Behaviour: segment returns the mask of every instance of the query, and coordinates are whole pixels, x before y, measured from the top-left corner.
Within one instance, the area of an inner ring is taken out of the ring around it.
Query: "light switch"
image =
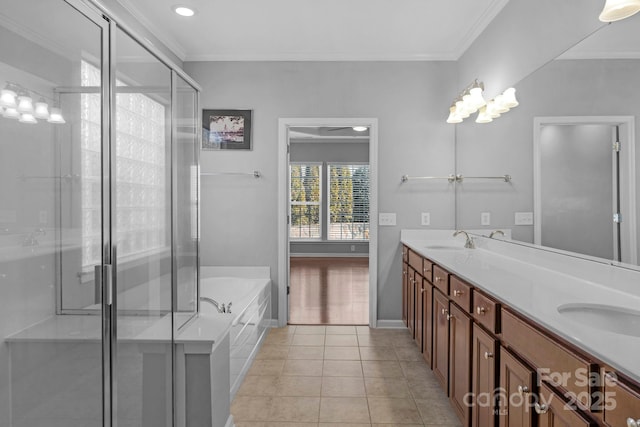
[[[481,225],[486,226],[490,225],[491,222],[490,217],[490,213],[488,212],[482,212],[481,215]]]
[[[379,213],[379,225],[382,226],[395,226],[396,224],[396,213]]]
[[[425,212],[421,213],[421,225],[425,226],[429,226],[430,224],[430,213],[428,212]]]
[[[533,225],[533,212],[515,212],[515,216],[514,221],[515,225]]]

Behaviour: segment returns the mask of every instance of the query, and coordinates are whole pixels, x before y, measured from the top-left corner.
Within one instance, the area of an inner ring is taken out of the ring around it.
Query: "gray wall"
[[[401,319],[401,268],[399,235],[402,228],[420,228],[420,212],[431,212],[431,227],[449,229],[454,227],[454,190],[447,182],[400,184],[401,175],[447,175],[454,172],[454,127],[445,122],[448,106],[457,90],[455,62],[187,62],[184,69],[203,87],[202,108],[247,108],[253,110],[253,150],[246,152],[201,152],[201,168],[203,172],[220,171],[230,172],[260,170],[264,176],[259,179],[248,177],[207,177],[202,180],[201,229],[201,265],[269,265],[274,283],[273,312],[277,314],[277,237],[278,119],[284,117],[377,117],[379,122],[379,212],[397,212],[397,227],[380,227],[378,255],[378,319]]]

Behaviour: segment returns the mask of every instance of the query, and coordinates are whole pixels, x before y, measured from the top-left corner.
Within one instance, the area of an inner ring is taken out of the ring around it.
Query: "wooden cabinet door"
[[[500,354],[500,394],[498,404],[499,427],[531,427],[533,418],[533,410],[531,402],[531,395],[533,391],[534,379],[534,372],[527,366],[518,360],[508,351],[501,347]]]
[[[407,315],[408,305],[408,264],[405,262],[403,262],[402,267],[403,267],[402,276],[402,320],[404,325],[408,327]]]
[[[423,357],[428,366],[431,367],[432,357],[433,335],[433,287],[429,281],[425,278],[423,281],[423,287],[424,291],[422,294],[422,306],[423,332]]]
[[[413,339],[415,336],[415,275],[416,277],[415,271],[412,267],[408,266],[408,303],[407,318],[409,331]]]
[[[415,298],[414,296],[415,304],[415,335],[414,339],[419,350],[422,351],[423,343],[423,300],[422,295],[424,291],[424,280],[422,276],[418,274],[415,274]]]
[[[495,394],[497,379],[496,373],[498,354],[498,341],[475,323],[473,329],[472,360],[472,394],[473,398],[472,417],[472,427],[494,427],[496,423],[495,400]]]
[[[449,322],[448,318],[449,314],[449,305],[448,298],[439,290],[434,288],[433,305],[434,312],[433,339],[433,353],[432,358],[433,372],[440,383],[444,391],[448,394],[448,385],[449,379],[448,368],[449,360],[448,356],[449,348]]]
[[[534,403],[534,407],[538,420],[538,427],[590,427],[595,425],[585,417],[577,410],[565,404],[564,400],[553,392],[546,384],[542,383],[538,395],[538,400]]]
[[[468,426],[470,419],[470,406],[467,401],[471,388],[471,362],[472,324],[471,317],[455,304],[451,303],[449,307],[450,312],[449,317],[449,333],[450,337],[449,352],[449,396],[452,406],[463,426]]]

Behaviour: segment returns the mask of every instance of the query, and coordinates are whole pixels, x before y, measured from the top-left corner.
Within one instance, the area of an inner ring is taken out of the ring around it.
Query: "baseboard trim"
[[[377,328],[403,329],[406,328],[402,320],[387,320],[379,319],[377,322]]]
[[[229,416],[225,425],[225,427],[235,427],[235,425],[233,415],[229,415]]]
[[[355,253],[290,253],[290,258],[336,258],[347,257],[368,258],[369,256],[369,252]]]

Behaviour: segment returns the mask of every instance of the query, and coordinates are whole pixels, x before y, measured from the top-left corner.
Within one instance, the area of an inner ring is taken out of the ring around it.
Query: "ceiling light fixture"
[[[446,121],[451,124],[460,123],[472,114],[478,112],[476,119],[476,123],[489,123],[502,114],[519,105],[515,95],[515,88],[508,88],[501,94],[486,102],[482,95],[484,88],[484,84],[476,79],[466,88],[461,93],[449,109],[449,115]]]
[[[187,6],[181,5],[172,6],[175,13],[181,16],[186,17],[190,17],[195,15],[195,11],[194,9]]]
[[[600,21],[605,22],[612,22],[624,19],[631,16],[640,11],[640,0],[606,0],[604,7],[599,17]]]
[[[39,121],[36,119],[45,120],[50,123],[61,124],[66,123],[62,114],[62,112],[55,99],[49,97],[16,83],[7,81],[4,89],[0,91],[0,115],[5,118],[12,119],[17,119],[22,123],[26,123],[33,124]],[[51,109],[45,98],[52,99],[54,107]],[[33,102],[34,98],[32,96],[38,96],[38,102]]]
[[[363,132],[367,130],[368,128],[365,126],[353,126],[352,129],[357,132]]]

